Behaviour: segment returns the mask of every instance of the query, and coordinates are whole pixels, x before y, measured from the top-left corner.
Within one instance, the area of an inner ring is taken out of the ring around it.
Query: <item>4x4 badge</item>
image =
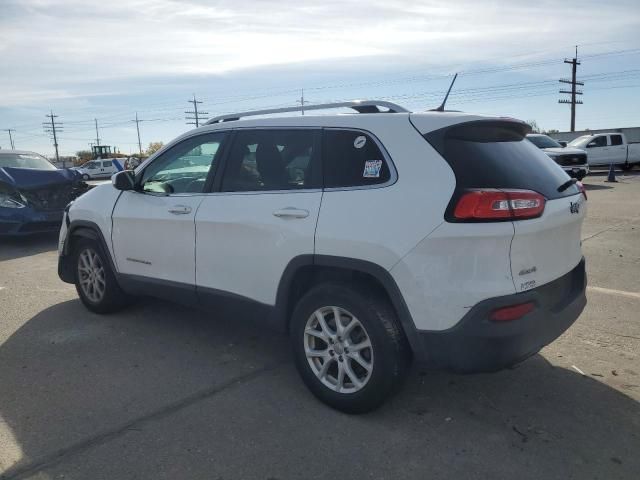
[[[579,212],[580,206],[580,202],[570,202],[570,210],[571,214],[578,214]]]

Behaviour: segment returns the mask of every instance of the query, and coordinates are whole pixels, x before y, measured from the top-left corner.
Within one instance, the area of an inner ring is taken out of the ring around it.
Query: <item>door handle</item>
[[[297,209],[293,207],[285,207],[287,208],[280,209],[273,212],[273,215],[279,218],[305,218],[309,216],[309,211],[302,209]]]
[[[188,214],[192,211],[191,207],[183,205],[176,205],[168,209],[168,212],[177,215],[184,214]]]

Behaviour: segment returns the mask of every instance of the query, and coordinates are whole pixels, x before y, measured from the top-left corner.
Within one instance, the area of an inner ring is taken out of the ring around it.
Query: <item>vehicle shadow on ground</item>
[[[253,463],[263,465],[264,477],[303,478],[306,471],[327,472],[327,476],[365,467],[385,478],[465,478],[613,478],[632,478],[640,469],[640,406],[636,401],[596,380],[553,365],[539,354],[517,368],[495,374],[465,375],[413,370],[402,392],[379,410],[363,416],[348,416],[332,410],[317,402],[302,385],[291,364],[287,339],[235,318],[212,320],[210,315],[161,302],[145,301],[117,315],[100,316],[89,313],[75,300],[55,305],[37,314],[0,346],[0,444],[7,446],[0,453],[0,478],[12,478],[51,468],[69,478],[175,478],[175,472],[191,472],[199,478],[216,478],[215,469],[226,468],[224,478],[232,478]],[[119,446],[117,462],[101,456],[100,452],[133,430],[135,448]],[[64,462],[79,462],[85,471],[69,475]],[[177,455],[172,449],[190,442],[189,454]],[[77,459],[84,455],[98,455],[97,465]],[[231,384],[236,385],[226,396],[213,396]],[[161,462],[170,462],[170,470],[160,469]],[[238,387],[235,378],[250,378]],[[187,417],[166,425],[174,416]],[[198,404],[197,415],[187,408]],[[329,430],[318,430],[318,425],[330,425]],[[194,438],[203,444],[193,449]],[[162,426],[171,431],[154,432]]]
[[[17,258],[31,256],[49,251],[53,251],[57,249],[58,233],[53,233],[41,234],[19,237],[0,237],[0,261],[10,260]]]
[[[609,185],[593,184],[584,184],[585,189],[589,191],[590,190],[602,190],[611,189],[615,187]]]

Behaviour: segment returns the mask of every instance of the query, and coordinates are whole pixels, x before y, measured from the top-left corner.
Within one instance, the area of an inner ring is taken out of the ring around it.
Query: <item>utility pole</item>
[[[142,156],[142,149],[140,137],[139,123],[143,121],[138,118],[138,115],[136,111],[136,116],[135,120],[131,120],[136,123],[138,142],[139,150],[140,155]]]
[[[577,51],[578,47],[576,45],[575,57],[570,60],[565,58],[564,63],[572,65],[572,76],[571,80],[565,79],[560,79],[559,82],[571,85],[571,90],[560,90],[559,93],[571,95],[571,99],[559,99],[557,103],[570,104],[571,106],[571,132],[575,132],[575,122],[576,104],[583,104],[583,101],[577,99],[577,95],[583,95],[582,91],[577,90],[577,85],[584,86],[584,82],[579,82],[576,77],[577,71],[577,66],[581,64],[578,60],[578,56]]]
[[[186,125],[195,125],[197,129],[199,126],[201,116],[208,115],[208,112],[198,111],[197,105],[204,103],[201,101],[197,101],[194,93],[193,100],[188,100],[188,104],[189,103],[193,104],[193,111],[185,111],[185,114],[192,115],[185,118],[187,120]]]
[[[45,132],[52,134],[55,150],[56,163],[59,163],[59,155],[58,148],[57,133],[62,132],[62,123],[55,120],[59,115],[54,115],[51,110],[51,113],[45,116],[51,120],[43,123]],[[63,162],[63,168],[67,167],[66,166],[64,160]]]
[[[15,132],[15,129],[7,128],[9,129],[4,129],[4,131],[8,132],[10,140],[11,149],[13,150],[15,149],[15,145],[13,140],[11,132]]]
[[[301,113],[304,117],[304,107],[305,103],[304,96],[304,89],[301,89],[301,95],[300,100],[299,100],[295,103],[300,103],[301,107]]]
[[[97,118],[94,118],[95,122],[96,136],[96,145],[100,145],[100,140],[99,136],[98,125]]]

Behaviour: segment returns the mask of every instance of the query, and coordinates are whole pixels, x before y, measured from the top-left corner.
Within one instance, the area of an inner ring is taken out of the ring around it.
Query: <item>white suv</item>
[[[584,309],[586,280],[580,237],[587,195],[551,158],[524,139],[530,128],[522,121],[449,112],[411,113],[389,102],[369,101],[313,106],[319,109],[350,106],[357,114],[277,117],[240,120],[257,114],[282,113],[294,108],[221,116],[179,137],[133,171],[120,172],[113,177],[113,184],[100,185],[79,198],[68,207],[59,240],[59,277],[75,285],[82,301],[92,312],[109,313],[125,305],[135,296],[150,295],[256,319],[290,334],[297,366],[304,382],[317,397],[333,407],[348,412],[365,412],[378,406],[400,384],[411,359],[429,366],[464,371],[492,371],[518,363],[555,339],[572,324]]]

